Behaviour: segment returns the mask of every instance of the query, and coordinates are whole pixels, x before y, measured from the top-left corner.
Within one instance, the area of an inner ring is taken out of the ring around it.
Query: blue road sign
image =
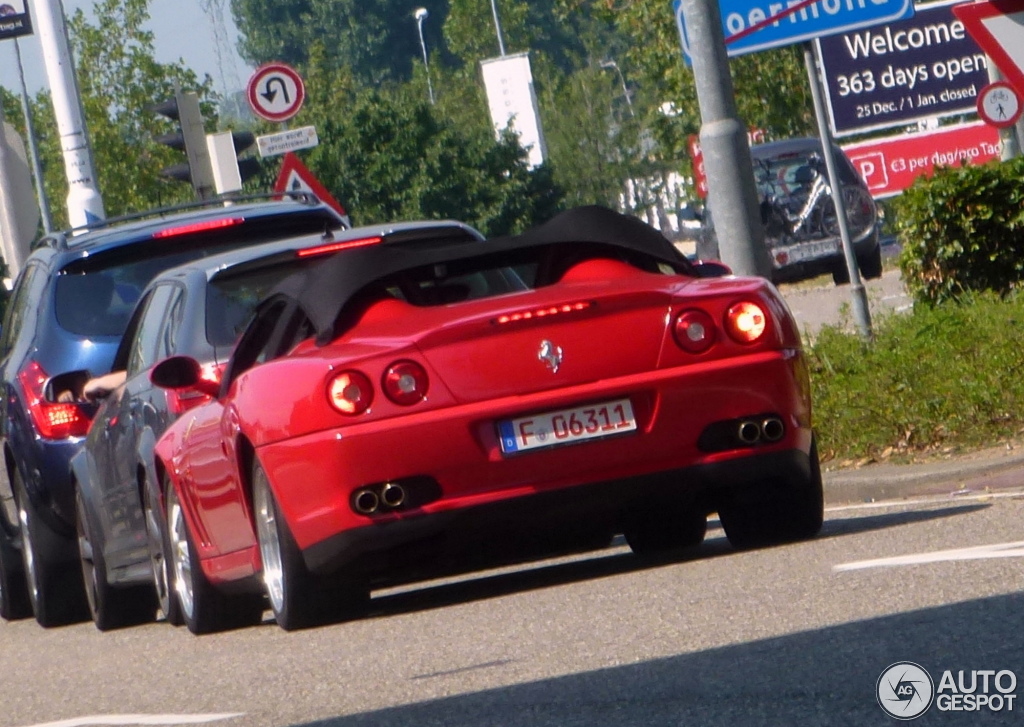
[[[720,11],[728,55],[733,56],[771,49],[834,34],[851,32],[862,28],[914,17],[914,0],[720,0]],[[680,34],[683,52],[688,61],[690,54],[689,41],[682,14],[682,0],[673,0],[673,6]]]

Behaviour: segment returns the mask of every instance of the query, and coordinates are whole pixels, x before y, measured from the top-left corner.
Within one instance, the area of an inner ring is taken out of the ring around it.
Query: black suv
[[[775,282],[785,282],[831,273],[836,285],[850,282],[842,245],[836,209],[828,179],[821,140],[814,138],[799,138],[751,146],[754,173],[760,199],[760,214],[772,267],[771,279]],[[883,274],[876,205],[866,185],[840,147],[833,146],[833,156],[841,185],[849,232],[861,276],[870,279]],[[706,209],[702,236],[697,241],[697,256],[702,259],[718,259],[718,244],[710,212]]]
[[[346,228],[344,220],[329,207],[307,194],[219,199],[119,218],[43,238],[26,261],[10,297],[0,336],[0,378],[4,390],[0,404],[0,442],[3,448],[6,477],[0,476],[0,617],[11,619],[34,615],[43,627],[88,618],[76,539],[75,507],[69,463],[87,433],[94,410],[88,404],[60,401],[50,378],[65,371],[87,370],[95,376],[108,371],[139,296],[153,277],[164,270],[210,255],[288,237]]]

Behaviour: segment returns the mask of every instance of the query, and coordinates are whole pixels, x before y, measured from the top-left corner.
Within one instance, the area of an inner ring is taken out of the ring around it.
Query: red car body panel
[[[806,458],[812,447],[810,388],[798,330],[778,292],[768,281],[754,278],[703,279],[643,272],[622,263],[598,259],[575,267],[557,285],[451,305],[416,307],[394,299],[372,305],[348,331],[324,348],[307,339],[285,356],[242,372],[225,396],[187,413],[161,438],[156,451],[185,507],[207,576],[216,583],[252,576],[260,569],[243,446],[258,458],[295,540],[304,552],[357,530],[370,541],[396,523],[593,484],[717,465],[796,453]],[[632,403],[636,432],[510,455],[501,453],[497,421],[626,398]],[[362,487],[406,478],[428,478],[439,486],[440,496],[418,507],[370,515],[358,514],[351,504],[354,491]],[[709,452],[697,442],[710,425],[770,411],[785,423],[781,440]],[[425,400],[407,407],[389,401],[379,387],[384,370],[397,360],[414,360],[427,371],[430,386]],[[371,408],[359,416],[343,416],[328,403],[328,382],[341,370],[360,370],[376,385]],[[705,310],[719,326],[715,343],[704,353],[690,354],[673,341],[673,322],[681,310]],[[737,343],[720,327],[730,306],[742,301],[756,302],[767,314],[767,332],[753,344]],[[555,372],[538,357],[542,341],[553,342],[565,353]],[[524,312],[549,311],[566,302],[585,303],[581,309],[523,317]],[[345,563],[345,554],[333,553],[312,566],[329,569]],[[702,482],[679,481],[680,490],[702,488]]]

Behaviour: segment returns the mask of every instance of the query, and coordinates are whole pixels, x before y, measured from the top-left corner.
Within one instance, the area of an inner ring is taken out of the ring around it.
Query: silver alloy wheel
[[[175,587],[182,611],[190,620],[194,618],[195,614],[194,586],[187,531],[187,527],[182,508],[173,492],[169,490],[168,505],[168,526],[173,564],[176,580]]]
[[[24,562],[29,593],[33,610],[36,611],[39,600],[40,590],[33,553],[29,537],[29,517],[24,505],[19,502],[18,507],[18,512],[21,531],[23,560]]]
[[[263,568],[263,580],[274,612],[279,613],[283,610],[285,589],[280,537],[277,525],[275,512],[266,477],[261,468],[257,467],[254,476],[253,496],[258,538]]]
[[[144,516],[147,534],[147,542],[154,583],[160,609],[167,618],[169,613],[172,594],[169,587],[170,579],[170,565],[164,556],[163,546],[158,515],[152,504],[152,498],[148,496],[144,498]]]

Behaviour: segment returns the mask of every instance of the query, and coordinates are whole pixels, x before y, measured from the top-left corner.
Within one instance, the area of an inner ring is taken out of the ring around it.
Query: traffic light
[[[157,142],[186,153],[188,163],[174,165],[163,169],[159,172],[160,176],[190,183],[201,200],[213,196],[215,187],[214,175],[198,98],[196,92],[183,92],[178,90],[174,98],[151,107],[153,112],[172,119],[178,122],[180,131],[175,133],[163,135],[156,138]]]
[[[245,180],[257,174],[261,167],[259,159],[251,157],[239,159],[238,155],[245,151],[255,143],[254,133],[247,131],[232,132],[226,131],[207,135],[207,143],[212,166],[216,190],[220,194],[240,190]]]

